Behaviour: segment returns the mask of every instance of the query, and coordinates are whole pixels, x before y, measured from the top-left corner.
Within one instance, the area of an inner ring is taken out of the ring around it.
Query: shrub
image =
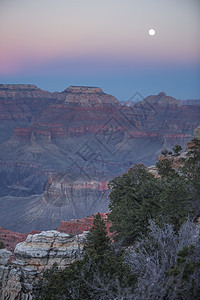
[[[129,251],[126,257],[126,261],[131,268],[132,272],[137,275],[137,282],[134,293],[133,299],[153,299],[157,300],[164,299],[186,299],[188,300],[199,299],[200,291],[200,243],[197,229],[194,223],[189,220],[187,220],[181,227],[177,234],[171,224],[165,224],[160,228],[154,221],[150,221],[149,232],[148,237],[143,237],[134,251]]]
[[[4,249],[5,248],[4,245],[3,241],[0,241],[0,249]]]
[[[174,146],[173,150],[176,156],[177,154],[177,156],[181,153],[179,153],[182,149],[183,148],[179,145],[175,145],[175,148]]]

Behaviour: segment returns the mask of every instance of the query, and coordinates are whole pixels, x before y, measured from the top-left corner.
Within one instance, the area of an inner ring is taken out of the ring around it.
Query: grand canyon
[[[200,101],[189,101],[178,100],[161,92],[157,95],[152,95],[138,101],[131,101],[119,102],[114,96],[104,93],[100,87],[70,86],[60,93],[56,92],[52,93],[42,90],[34,85],[28,85],[0,84],[0,174],[0,226],[6,229],[24,233],[36,230],[49,230],[57,228],[62,222],[72,219],[81,219],[99,212],[103,213],[108,211],[109,197],[109,189],[108,184],[111,179],[123,173],[134,164],[141,163],[149,166],[155,163],[160,152],[166,148],[170,150],[177,144],[185,148],[187,143],[193,136],[194,129],[199,125],[200,115]]]

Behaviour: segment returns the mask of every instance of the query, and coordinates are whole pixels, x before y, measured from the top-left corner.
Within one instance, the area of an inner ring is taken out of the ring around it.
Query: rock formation
[[[81,258],[82,251],[85,237],[86,237],[86,233],[79,235],[71,236],[68,234],[54,230],[55,231],[43,231],[40,233],[33,235],[29,234],[24,242],[17,244],[14,251],[16,260],[12,263],[18,265],[27,265],[30,267],[37,268],[37,270],[44,270],[50,267],[55,263],[59,265],[60,267],[64,267],[69,264],[73,262],[78,258]]]
[[[92,228],[93,224],[94,215],[92,216],[81,219],[71,219],[68,221],[62,221],[61,224],[56,230],[70,235],[76,235],[81,234],[85,231],[89,231]],[[12,252],[12,255],[10,259],[12,261],[14,258],[14,250],[17,244],[25,241],[28,235],[33,235],[37,233],[40,233],[40,231],[35,231],[28,233],[22,233],[10,231],[0,227],[0,241],[2,241],[6,249]],[[107,217],[108,213],[100,213],[102,219],[106,221],[106,226],[108,234],[108,235],[112,235],[109,231],[109,229],[111,225],[111,223],[107,221]]]
[[[0,98],[8,99],[25,98],[40,98],[51,99],[51,98],[55,99],[56,97],[56,95],[46,91],[44,91],[39,88],[35,85],[25,84],[0,84]]]
[[[56,174],[49,176],[49,181],[43,194],[23,197],[19,196],[17,197],[12,195],[3,197],[0,198],[1,212],[1,225],[6,228],[21,232],[29,232],[35,230],[43,230],[54,229],[58,227],[62,221],[76,218],[80,219],[98,212],[103,212],[108,211],[108,205],[109,201],[108,197],[109,193],[107,182],[103,182],[95,180],[79,179],[74,178],[64,173],[65,174]]]
[[[171,97],[166,95],[165,92],[161,92],[157,95],[152,95],[147,97],[140,102],[145,104],[150,103],[151,105],[155,104],[161,106],[176,106],[180,106],[180,101],[175,99],[176,98]]]
[[[12,253],[6,249],[0,249],[0,265],[7,265],[10,259],[10,257]]]
[[[194,138],[195,138],[199,140],[200,140],[200,127],[199,125],[196,129],[195,127],[194,134]]]
[[[62,95],[66,95],[65,102],[72,103],[78,103],[82,105],[93,105],[112,104],[118,104],[118,100],[114,97],[110,95],[104,93],[101,88],[95,87],[91,87],[75,86],[71,86],[64,91],[63,90]]]
[[[46,231],[33,235],[28,235],[25,241],[16,245],[15,252],[15,260],[10,263],[8,262],[12,253],[4,249],[0,250],[0,298],[3,300],[12,300],[16,299],[21,300],[32,300],[32,293],[34,286],[42,275],[45,270],[51,268],[55,262],[59,268],[63,268],[77,259],[81,258],[83,247],[87,232],[79,235],[71,236],[67,234],[56,231]]]
[[[0,226],[25,232],[35,230],[56,229],[62,220],[68,220],[72,218],[82,218],[97,212],[108,211],[108,190],[101,188],[114,177],[125,172],[127,168],[136,163],[142,163],[149,165],[155,163],[162,148],[171,149],[175,144],[179,144],[184,148],[193,135],[193,130],[199,125],[200,111],[200,106],[183,104],[179,101],[162,93],[148,97],[132,106],[121,105],[114,97],[103,92],[99,87],[76,87],[72,86],[60,93],[50,93],[42,90],[33,85],[0,85],[0,183],[1,187],[0,196],[0,204],[2,208],[0,212]]]

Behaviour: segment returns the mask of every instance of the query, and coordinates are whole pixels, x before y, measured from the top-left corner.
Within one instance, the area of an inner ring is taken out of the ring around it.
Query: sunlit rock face
[[[95,180],[88,180],[74,179],[71,177],[64,174],[56,174],[48,178],[49,182],[43,195],[43,199],[50,204],[59,207],[66,207],[66,210],[72,210],[68,207],[73,204],[75,197],[77,202],[79,197],[79,204],[77,208],[73,207],[74,211],[76,209],[82,210],[84,212],[82,214],[86,213],[89,215],[94,213],[94,208],[101,210],[101,206],[104,204],[100,202],[105,200],[108,195],[109,190],[108,186],[108,182],[103,182]],[[107,211],[108,207],[104,206],[104,211]],[[98,199],[98,201],[94,201],[94,199]],[[82,199],[86,200],[82,202]],[[88,211],[91,210],[91,213]]]

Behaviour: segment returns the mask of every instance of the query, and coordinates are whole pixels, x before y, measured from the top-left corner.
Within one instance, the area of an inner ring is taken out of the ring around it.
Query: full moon
[[[152,36],[156,35],[155,34],[155,30],[154,29],[150,29],[149,31],[149,35]]]

